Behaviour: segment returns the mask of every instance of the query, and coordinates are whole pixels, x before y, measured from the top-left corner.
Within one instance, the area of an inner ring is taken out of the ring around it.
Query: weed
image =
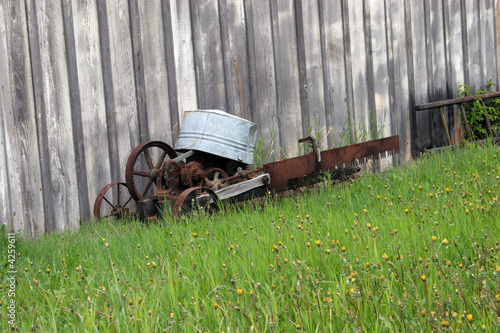
[[[477,96],[479,95],[489,93],[494,91],[495,83],[490,79],[486,84],[484,89],[482,85],[473,93],[468,85],[461,83],[458,84],[458,91],[459,97],[475,96],[474,102],[465,103],[467,120],[471,128],[474,139],[485,139],[489,134],[486,117],[486,113],[492,126],[491,127],[494,136],[498,136],[500,132],[500,99],[493,99],[483,100]]]

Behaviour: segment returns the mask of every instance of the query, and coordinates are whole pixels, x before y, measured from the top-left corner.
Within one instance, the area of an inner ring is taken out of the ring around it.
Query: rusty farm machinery
[[[94,207],[95,218],[114,217],[138,217],[142,220],[154,220],[162,214],[184,215],[199,209],[204,210],[214,207],[227,200],[239,201],[262,196],[269,192],[277,192],[318,182],[325,173],[339,174],[355,167],[369,159],[377,159],[397,153],[399,149],[399,135],[333,149],[321,151],[317,140],[310,136],[298,141],[311,144],[312,153],[265,164],[253,170],[248,170],[253,160],[257,129],[257,125],[249,121],[218,110],[194,110],[185,112],[175,149],[161,141],[147,141],[140,144],[131,152],[126,165],[125,174],[126,182],[117,182],[106,185],[97,196]]]

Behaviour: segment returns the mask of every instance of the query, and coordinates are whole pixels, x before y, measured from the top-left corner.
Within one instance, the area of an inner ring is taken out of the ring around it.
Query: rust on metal
[[[264,165],[264,172],[271,174],[272,182],[267,186],[273,190],[281,190],[286,188],[289,180],[317,173],[323,171],[333,171],[340,170],[354,166],[358,163],[364,163],[369,159],[378,159],[399,152],[399,135],[389,137],[334,149],[326,150],[321,152],[321,161],[318,161],[314,153],[306,155],[270,163]]]

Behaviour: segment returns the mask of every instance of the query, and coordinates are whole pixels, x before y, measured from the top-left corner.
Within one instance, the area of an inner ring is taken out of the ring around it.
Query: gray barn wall
[[[443,145],[445,140],[438,115],[431,111],[411,112],[416,104],[456,97],[458,82],[464,82],[475,88],[491,79],[498,84],[498,0],[370,0],[348,1],[326,0],[112,0],[0,0],[0,221],[14,231],[22,230],[28,238],[49,231],[77,228],[81,221],[89,220],[94,199],[101,188],[112,181],[123,181],[126,161],[132,149],[139,143],[149,139],[162,140],[173,145],[185,109],[220,109],[256,122],[264,141],[284,148],[291,157],[298,153],[297,138],[308,135],[309,125],[313,126],[329,146],[341,144],[341,137],[357,138],[364,130],[372,137],[378,136],[373,126],[381,130],[380,136],[399,134],[401,139],[400,161],[409,161],[420,149]],[[455,141],[460,137],[461,129],[456,110],[448,109],[447,115]]]

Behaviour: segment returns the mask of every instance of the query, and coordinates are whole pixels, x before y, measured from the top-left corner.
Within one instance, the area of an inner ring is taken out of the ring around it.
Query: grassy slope
[[[423,158],[408,166],[338,185],[323,183],[320,190],[276,201],[268,197],[263,207],[251,207],[176,223],[168,219],[162,224],[145,226],[138,222],[107,221],[84,226],[79,232],[47,235],[33,242],[16,241],[18,276],[17,294],[18,324],[22,331],[124,331],[137,332],[158,331],[217,332],[230,330],[239,332],[306,331],[399,331],[414,328],[418,331],[453,328],[467,331],[473,327],[493,332],[498,326],[500,311],[499,207],[498,203],[500,167],[497,158],[499,147],[488,145],[484,147],[467,146],[463,149]],[[5,314],[8,301],[5,281],[0,292],[1,312]],[[1,320],[0,331],[7,331],[7,320]],[[2,262],[8,261],[3,250]]]

